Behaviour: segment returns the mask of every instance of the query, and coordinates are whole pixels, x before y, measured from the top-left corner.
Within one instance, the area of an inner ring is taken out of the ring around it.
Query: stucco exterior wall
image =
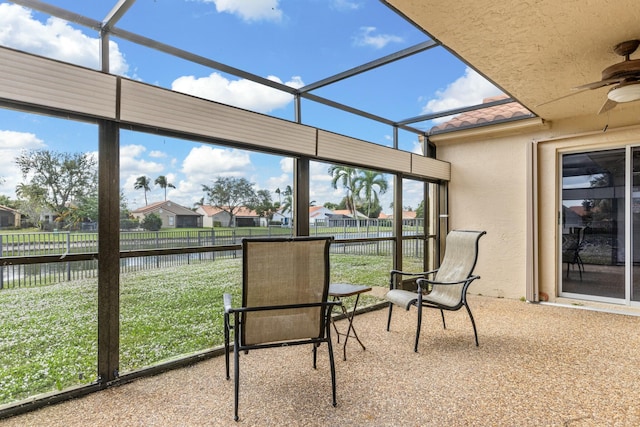
[[[547,294],[550,301],[558,301],[561,267],[559,262],[560,236],[558,225],[558,214],[560,210],[561,183],[559,161],[561,154],[623,147],[640,144],[640,125],[617,126],[612,122],[606,130],[591,118],[575,119],[543,124],[514,132],[502,133],[498,128],[494,131],[452,133],[443,138],[431,138],[437,147],[438,158],[451,163],[451,181],[449,185],[449,228],[483,229],[488,233],[480,240],[480,255],[476,271],[483,278],[470,287],[470,293],[509,298],[520,298],[526,295],[527,280],[537,283],[538,291]],[[535,233],[529,232],[528,224],[535,224]],[[536,160],[536,170],[528,170]]]
[[[469,292],[496,297],[517,298],[525,296],[526,286],[526,225],[527,189],[526,185],[527,149],[530,139],[522,136],[505,137],[450,141],[437,143],[438,159],[451,162],[451,181],[449,185],[449,229],[485,230],[488,234],[481,238],[479,260],[475,271],[482,278],[471,286]]]

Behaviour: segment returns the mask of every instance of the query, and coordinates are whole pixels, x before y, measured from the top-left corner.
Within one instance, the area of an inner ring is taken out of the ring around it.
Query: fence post
[[[66,243],[66,253],[70,255],[71,247],[70,239],[71,231],[67,232]],[[67,281],[71,281],[71,264],[69,261],[66,263],[67,267]]]
[[[159,246],[159,231],[156,231],[156,242],[155,247],[158,248]],[[156,255],[156,267],[159,268],[160,266],[160,259],[158,255]]]
[[[3,289],[4,289],[4,267],[1,263],[0,265],[0,290]],[[3,255],[3,244],[2,246],[3,237],[4,236],[0,235],[0,257],[4,256]]]
[[[232,231],[232,240],[233,244],[236,244],[236,228],[233,228]],[[235,249],[233,252],[235,259],[237,256],[237,252]]]
[[[215,234],[215,230],[212,224],[211,233],[211,246],[214,246],[215,244],[216,237]],[[211,253],[212,255],[212,259],[215,260],[216,256],[216,252],[215,251]]]

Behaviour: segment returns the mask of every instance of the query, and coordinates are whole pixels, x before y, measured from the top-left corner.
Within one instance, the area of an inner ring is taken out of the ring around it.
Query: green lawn
[[[11,402],[41,393],[95,381],[97,361],[97,279],[88,279],[32,288],[4,289],[0,294],[0,404]],[[120,372],[124,373],[193,352],[221,345],[223,341],[222,293],[232,293],[237,301],[240,296],[241,264],[240,259],[225,259],[164,269],[123,274],[121,278],[120,314],[121,318],[120,334],[121,338]],[[347,282],[386,286],[391,263],[390,257],[332,254],[331,261],[333,282]],[[379,300],[365,293],[359,303],[363,306]],[[345,301],[346,305],[352,305],[353,297]]]

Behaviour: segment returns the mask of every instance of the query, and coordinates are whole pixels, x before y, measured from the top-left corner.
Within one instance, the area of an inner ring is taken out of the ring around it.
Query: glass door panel
[[[630,298],[633,301],[640,301],[640,147],[635,147],[631,149],[632,157],[632,170],[631,209],[631,247],[633,263],[632,266],[632,274]]]
[[[561,229],[562,233],[561,266],[561,294],[577,294],[616,299],[625,299],[625,149],[617,149],[587,153],[563,155],[562,200]]]

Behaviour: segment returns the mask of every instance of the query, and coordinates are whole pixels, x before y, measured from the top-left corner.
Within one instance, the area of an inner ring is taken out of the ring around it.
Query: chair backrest
[[[298,237],[296,238],[261,238],[243,239],[243,282],[242,307],[259,307],[327,302],[330,276],[329,251],[330,243],[334,238]],[[243,313],[241,338],[242,345],[249,345],[309,338],[316,338],[324,336],[324,320],[321,307],[313,307]]]
[[[471,276],[477,262],[478,254],[478,244],[480,237],[487,233],[484,231],[453,230],[447,234],[444,258],[433,281],[440,282],[456,282],[463,281]],[[448,295],[449,305],[454,306],[459,304],[464,295],[463,291],[466,284],[462,283],[458,285],[433,285],[432,294]]]

